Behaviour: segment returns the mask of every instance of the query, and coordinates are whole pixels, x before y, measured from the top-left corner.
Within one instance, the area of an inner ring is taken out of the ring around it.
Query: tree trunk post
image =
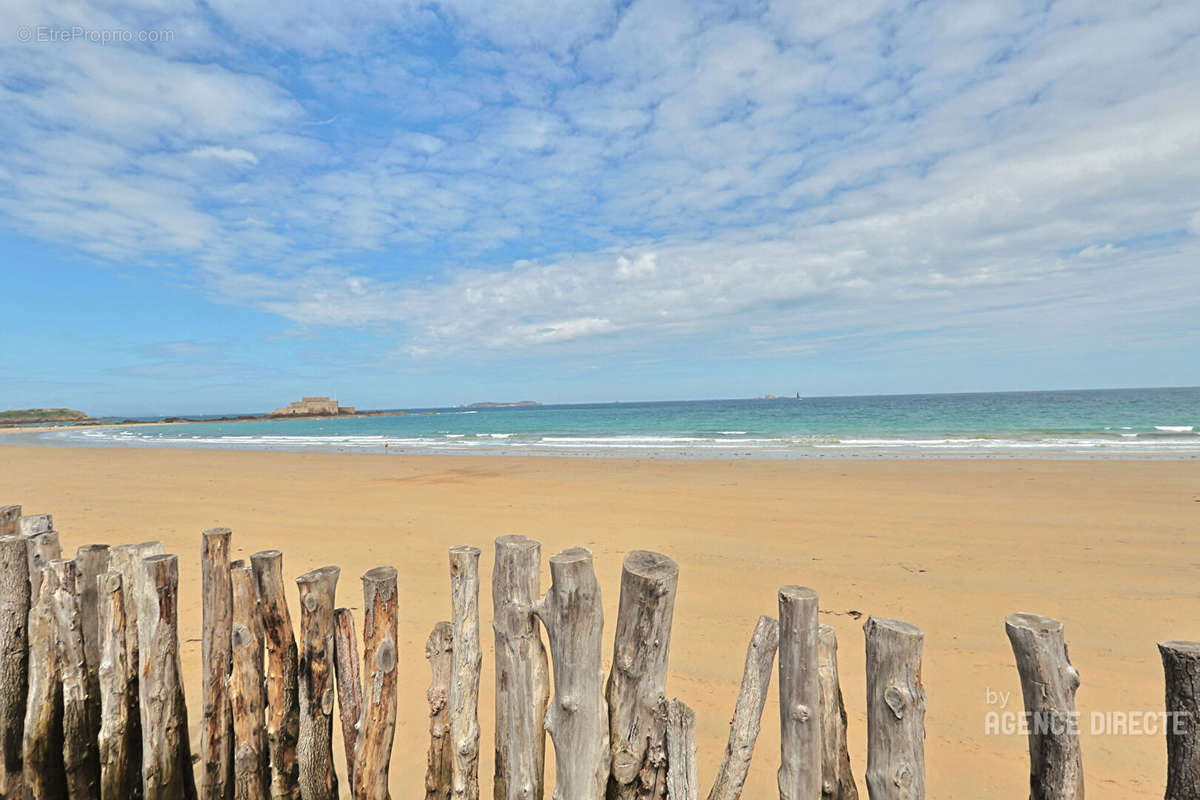
[[[778,772],[778,784],[781,800],[810,800],[821,796],[821,747],[818,621],[818,596],[816,590],[798,586],[785,586],[779,590],[779,690],[781,721],[781,766]]]
[[[25,793],[23,781],[23,740],[24,718],[27,703],[29,646],[28,635],[30,600],[27,547],[23,537],[9,534],[0,537],[0,760],[0,796],[8,798],[23,798]],[[0,508],[0,522],[6,511]]]
[[[98,698],[88,693],[88,668],[81,625],[81,616],[76,597],[76,565],[72,559],[56,559],[49,563],[48,570],[54,573],[53,596],[58,657],[63,699],[63,763],[69,797],[73,800],[99,800],[99,769],[97,738],[99,713]]]
[[[425,780],[425,800],[450,800],[453,765],[452,744],[449,732],[449,695],[453,672],[453,625],[448,621],[441,621],[436,624],[427,640],[425,654],[430,663],[432,678],[426,695],[430,708],[430,739]]]
[[[23,780],[29,800],[65,800],[67,791],[64,777],[62,725],[62,685],[57,648],[57,626],[54,597],[57,579],[53,572],[47,572],[40,583],[40,592],[33,600],[28,619],[28,698],[23,727]]]
[[[58,531],[48,531],[26,537],[28,566],[31,598],[35,598],[39,595],[44,572],[50,561],[61,558],[62,554]]]
[[[254,573],[251,567],[240,561],[230,567],[232,601],[230,701],[232,713],[234,784],[234,800],[264,800],[267,796],[269,777],[267,740],[264,716],[263,669],[263,644]]]
[[[1030,772],[1030,800],[1082,800],[1084,793],[1083,773],[1074,696],[1080,683],[1078,671],[1069,663],[1062,622],[1035,614],[1017,613],[1006,617],[1005,628],[1013,649],[1020,680],[1029,730]]]
[[[594,573],[592,553],[585,548],[574,547],[550,557],[551,587],[533,609],[547,630],[552,657],[554,680],[554,695],[548,708],[545,725],[554,743],[556,759],[556,797],[572,800],[598,800],[604,796],[610,769],[608,710],[604,694],[602,660],[603,612],[601,590]]]
[[[88,693],[98,704],[99,692],[99,669],[101,648],[98,593],[98,577],[109,570],[109,546],[104,544],[89,544],[78,548],[75,560],[77,600],[81,617],[81,628],[88,673]],[[99,717],[94,721],[99,724]]]
[[[333,617],[335,593],[340,567],[326,566],[297,577],[301,608],[301,640],[298,676],[300,707],[300,732],[297,751],[301,797],[305,800],[338,800],[338,783],[332,749],[333,716],[335,691]]]
[[[142,560],[142,579],[138,598],[139,670],[141,677],[139,685],[142,743],[142,780],[145,800],[174,800],[196,796],[192,769],[187,714],[184,702],[178,647],[178,558],[175,554],[150,555]]]
[[[282,570],[282,553],[276,549],[252,554],[251,561],[256,580],[256,589],[262,617],[267,657],[267,730],[271,769],[270,800],[300,800],[297,752],[299,732],[298,651],[284,589]]]
[[[109,571],[98,577],[98,617],[100,648],[98,683],[100,694],[100,725],[98,737],[100,768],[100,800],[124,800],[135,796],[134,784],[140,784],[140,775],[135,775],[131,768],[131,737],[130,712],[137,702],[134,678],[135,666],[129,661],[126,645],[126,620],[121,573]]]
[[[496,539],[492,586],[496,690],[494,800],[542,800],[544,792],[545,733],[543,726],[549,693],[548,663],[539,625],[533,614],[532,605],[540,596],[541,547],[539,542],[517,535],[507,535]]]
[[[347,781],[352,788],[354,784],[356,746],[363,709],[362,682],[357,637],[355,632],[353,612],[348,608],[339,608],[334,610],[334,645],[337,692],[347,769]]]
[[[739,800],[748,772],[760,727],[779,640],[779,625],[773,617],[760,616],[748,645],[740,688],[731,722],[728,742],[718,774],[708,795],[708,800]]]
[[[615,627],[613,657],[606,693],[608,707],[611,756],[611,775],[607,795],[613,800],[633,800],[651,790],[656,769],[649,769],[648,756],[663,743],[652,740],[656,713],[665,694],[671,632],[679,569],[677,563],[665,555],[643,550],[634,550],[623,561],[618,615]],[[643,775],[652,781],[647,786],[638,778]]]
[[[836,632],[832,626],[820,625],[819,630],[819,676],[821,699],[822,759],[822,800],[858,800],[858,792],[852,773],[847,743],[847,719],[838,671]]]
[[[0,536],[11,536],[20,534],[20,521],[22,514],[22,505],[7,505],[5,506],[0,506]]]
[[[868,753],[866,784],[870,800],[922,800],[925,796],[924,725],[926,698],[921,679],[922,632],[915,626],[903,621],[870,617],[864,625],[866,646]]]
[[[1158,643],[1165,676],[1167,772],[1166,800],[1200,800],[1200,642],[1178,641],[1166,641]]]
[[[699,800],[696,759],[695,724],[695,716],[693,710],[679,699],[673,699],[669,706],[665,739],[668,756],[667,785],[667,794],[670,800]]]
[[[48,513],[42,514],[24,515],[19,518],[17,525],[20,535],[28,537],[38,534],[55,530],[54,528],[52,515]]]
[[[359,727],[354,764],[354,800],[390,800],[389,785],[389,770],[398,710],[397,673],[398,603],[397,569],[382,565],[369,571],[363,575],[364,602],[363,663],[369,673],[365,701],[362,705],[362,717]]]
[[[449,553],[454,640],[453,649],[453,678],[450,690],[450,732],[453,758],[452,791],[453,800],[479,800],[478,766],[480,731],[478,717],[478,701],[481,661],[478,602],[479,584],[478,568],[480,548],[460,544],[451,548]]]
[[[229,528],[214,528],[202,532],[202,660],[203,668],[201,745],[203,782],[201,789],[204,800],[231,800],[233,793],[233,741],[232,710],[229,693],[229,678],[232,668],[231,636],[232,624],[232,594],[229,551],[231,532]]]

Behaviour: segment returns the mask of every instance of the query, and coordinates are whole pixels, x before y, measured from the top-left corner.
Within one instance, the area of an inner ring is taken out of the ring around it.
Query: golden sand
[[[928,697],[926,757],[930,798],[1013,798],[1027,793],[1027,744],[1021,736],[985,735],[989,692],[1009,694],[1008,711],[1021,711],[1019,685],[1003,626],[1004,615],[1022,609],[1063,619],[1072,660],[1083,678],[1076,702],[1084,719],[1083,756],[1089,799],[1162,796],[1165,768],[1163,736],[1090,734],[1091,712],[1161,712],[1164,694],[1156,641],[1200,638],[1200,462],[956,460],[636,460],[532,457],[400,456],[0,446],[0,503],[22,503],[27,513],[52,512],[67,553],[86,543],[161,540],[181,558],[181,645],[193,727],[198,722],[200,638],[199,548],[202,528],[231,526],[235,559],[269,547],[283,550],[288,578],[330,562],[342,566],[339,605],[361,607],[360,574],[379,564],[395,565],[400,579],[400,710],[392,772],[397,797],[421,792],[427,735],[425,638],[433,624],[449,614],[448,546],[466,542],[483,547],[481,601],[484,662],[481,703],[483,795],[490,796],[493,732],[490,609],[491,540],[518,532],[543,541],[543,557],[574,544],[592,549],[604,594],[607,633],[615,620],[622,555],[636,547],[666,552],[681,564],[668,691],[696,709],[701,783],[706,790],[720,761],[749,635],[759,614],[775,615],[776,588],[794,582],[819,590],[824,621],[837,628],[854,772],[864,798],[865,730],[862,623],[850,611],[911,620],[925,631],[924,681]],[[779,714],[773,684],[745,798],[775,797]]]

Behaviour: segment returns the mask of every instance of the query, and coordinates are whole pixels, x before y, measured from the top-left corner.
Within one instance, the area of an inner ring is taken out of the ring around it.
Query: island
[[[75,423],[95,421],[94,419],[84,412],[66,408],[34,408],[30,409],[17,409],[0,411],[0,424],[24,424]]]

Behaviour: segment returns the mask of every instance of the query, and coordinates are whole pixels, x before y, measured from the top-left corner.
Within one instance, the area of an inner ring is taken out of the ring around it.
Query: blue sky
[[[1200,4],[1192,2],[686,2],[682,0],[362,3],[148,0],[138,3],[0,1],[7,30],[0,38],[0,262],[3,272],[0,407],[74,406],[100,415],[264,411],[303,394],[331,394],[359,407],[402,407],[527,398],[561,402],[704,397],[1200,384]]]

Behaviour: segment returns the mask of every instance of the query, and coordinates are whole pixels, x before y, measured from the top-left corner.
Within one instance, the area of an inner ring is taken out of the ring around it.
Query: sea
[[[946,457],[1200,459],[1200,387],[1179,388],[746,399],[489,407],[404,409],[403,415],[218,422],[78,428],[4,436],[2,440],[73,445],[427,454],[631,456],[691,458]]]

